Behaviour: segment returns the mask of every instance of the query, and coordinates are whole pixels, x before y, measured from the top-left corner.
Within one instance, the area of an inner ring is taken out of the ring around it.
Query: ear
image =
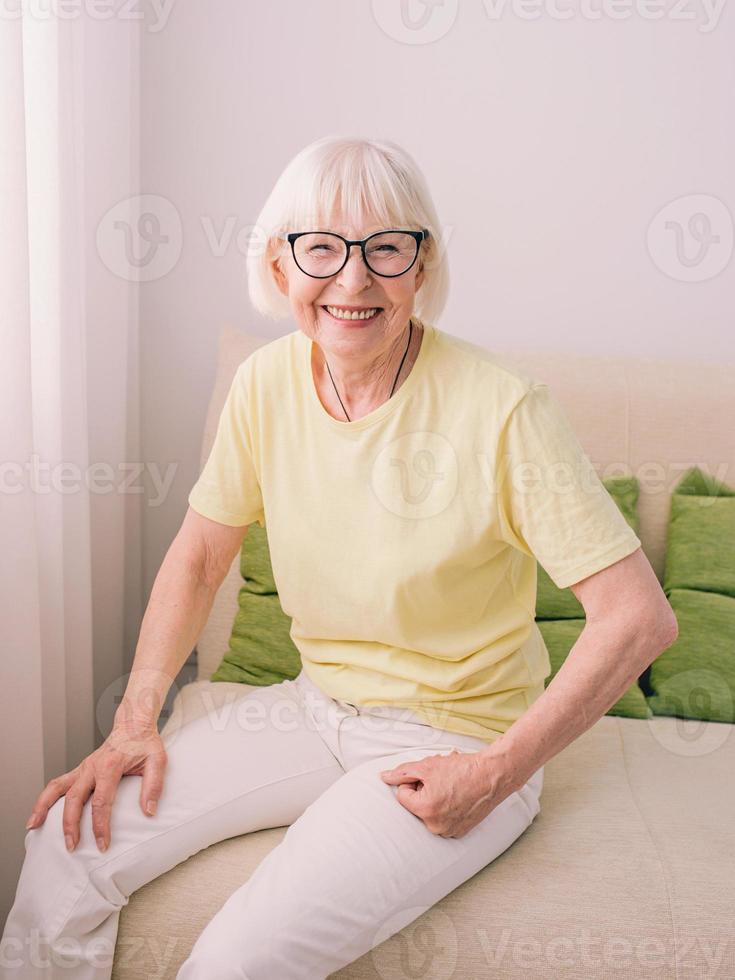
[[[415,290],[417,293],[425,278],[425,270],[423,260],[420,264],[415,280]]]
[[[278,288],[284,296],[288,296],[289,290],[287,277],[280,267],[278,259],[276,256],[272,256],[269,261],[271,272]]]

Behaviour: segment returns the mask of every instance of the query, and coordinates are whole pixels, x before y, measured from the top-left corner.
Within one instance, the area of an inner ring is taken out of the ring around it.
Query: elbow
[[[643,658],[641,671],[647,668],[657,657],[674,643],[678,636],[678,622],[672,609],[667,600],[665,602],[638,606],[635,610],[627,609],[622,623],[618,621],[617,630],[625,633],[638,648]]]
[[[669,603],[665,600],[665,603],[656,606],[655,610],[650,610],[644,621],[648,623],[647,632],[651,639],[651,643],[654,648],[654,657],[659,655],[676,641],[679,632],[677,619]]]
[[[678,622],[674,613],[669,605],[665,625],[665,648],[667,648],[675,642],[679,635]]]
[[[673,609],[669,602],[662,593],[659,601],[655,604],[655,608],[651,610],[653,623],[656,634],[665,642],[666,646],[670,646],[678,638],[678,622]]]

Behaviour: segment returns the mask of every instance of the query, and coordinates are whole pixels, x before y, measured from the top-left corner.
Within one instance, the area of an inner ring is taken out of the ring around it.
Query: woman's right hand
[[[100,851],[106,850],[110,842],[110,817],[113,804],[121,778],[126,775],[143,775],[139,804],[145,815],[153,816],[162,792],[167,755],[161,738],[156,728],[144,728],[127,723],[115,726],[103,744],[88,756],[74,769],[49,781],[35,802],[26,829],[34,829],[42,825],[51,806],[64,794],[65,799],[62,823],[67,849],[72,851],[79,842],[82,808],[91,795],[93,833]]]

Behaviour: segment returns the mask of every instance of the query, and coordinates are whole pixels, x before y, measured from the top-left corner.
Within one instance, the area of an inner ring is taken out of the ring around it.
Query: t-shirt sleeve
[[[642,543],[625,519],[599,477],[577,438],[566,415],[545,383],[534,383],[512,410],[504,426],[498,443],[497,482],[498,516],[502,538],[515,547],[536,558],[559,588],[565,588],[597,572],[634,552]]]
[[[188,502],[193,509],[207,518],[231,526],[244,526],[257,521],[264,527],[263,500],[254,462],[252,441],[250,433],[246,365],[244,361],[237,369],[219,419],[215,438],[207,460],[197,481],[189,493]]]

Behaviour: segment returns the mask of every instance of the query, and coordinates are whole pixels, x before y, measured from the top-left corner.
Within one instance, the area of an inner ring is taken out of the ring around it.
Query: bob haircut
[[[343,231],[329,226],[330,218],[339,211],[348,224],[363,228],[368,220],[380,222],[371,231],[382,228],[427,229],[430,236],[422,242],[417,262],[424,265],[424,280],[416,293],[414,315],[421,320],[435,322],[445,306],[449,289],[448,261],[440,245],[440,232],[438,218],[423,174],[411,156],[395,142],[384,140],[327,136],[314,141],[299,152],[283,170],[257,219],[256,228],[260,234],[262,247],[249,249],[247,259],[248,291],[253,308],[268,318],[281,319],[291,314],[289,299],[279,290],[270,264],[275,257],[282,270],[290,259],[290,245],[276,235],[294,231],[321,230]]]

